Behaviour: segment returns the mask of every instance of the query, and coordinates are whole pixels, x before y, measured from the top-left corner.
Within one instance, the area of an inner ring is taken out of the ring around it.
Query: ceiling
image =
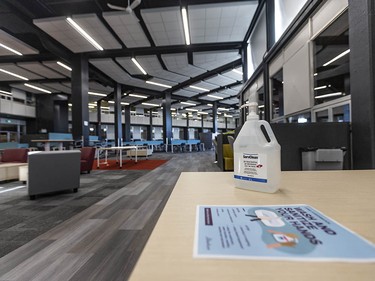
[[[166,1],[144,0],[130,13],[112,9],[106,4],[128,7],[128,0],[32,0],[24,1],[2,0],[0,4],[0,60],[0,89],[7,90],[11,87],[35,94],[46,94],[40,90],[28,87],[25,83],[42,88],[52,93],[60,93],[71,94],[71,72],[57,64],[57,60],[71,67],[71,58],[84,53],[89,59],[89,91],[106,95],[89,95],[89,102],[113,99],[113,90],[116,83],[121,84],[123,95],[122,102],[135,107],[151,108],[160,106],[164,93],[168,91],[172,93],[172,107],[179,108],[194,107],[200,111],[210,112],[213,108],[206,104],[216,101],[220,107],[234,109],[238,107],[238,93],[243,84],[241,55],[243,44],[258,6],[258,1],[190,0]],[[88,41],[70,25],[66,17],[69,17],[90,35],[100,46],[100,50]],[[184,32],[181,7],[187,8],[191,44],[187,46]],[[132,58],[136,59],[146,72],[146,75],[133,63]],[[190,102],[188,106],[180,102]],[[10,48],[22,54],[16,54]]]

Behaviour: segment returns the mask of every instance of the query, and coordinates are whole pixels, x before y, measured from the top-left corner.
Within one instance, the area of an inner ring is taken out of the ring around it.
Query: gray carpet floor
[[[19,181],[0,183],[0,192],[15,188],[19,188],[9,192],[0,193],[0,257],[2,257],[68,219],[81,212],[85,209],[151,171],[143,170],[129,171],[125,170],[117,171],[103,171],[97,170],[87,174],[82,174],[80,180],[80,187],[78,192],[74,193],[70,191],[53,194],[38,196],[36,200],[30,200],[25,186]]]

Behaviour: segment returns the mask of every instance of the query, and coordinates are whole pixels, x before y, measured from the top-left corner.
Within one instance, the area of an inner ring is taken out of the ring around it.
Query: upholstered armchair
[[[14,149],[5,149],[2,151],[1,160],[2,163],[27,163],[28,153],[28,149],[24,148],[16,148]]]
[[[81,150],[81,173],[84,172],[90,173],[90,172],[92,169],[93,164],[95,156],[95,148],[93,147],[82,147]]]

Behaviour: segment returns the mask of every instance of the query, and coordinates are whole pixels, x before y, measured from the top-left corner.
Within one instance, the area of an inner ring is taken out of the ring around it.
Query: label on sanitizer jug
[[[242,162],[240,166],[240,175],[234,175],[234,178],[247,181],[252,181],[262,183],[267,183],[267,154],[258,154],[242,153]]]

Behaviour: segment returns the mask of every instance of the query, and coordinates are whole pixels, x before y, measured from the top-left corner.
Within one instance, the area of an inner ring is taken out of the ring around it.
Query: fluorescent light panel
[[[168,88],[172,88],[172,86],[167,85],[151,81],[146,81],[147,84],[150,84],[162,87]]]
[[[190,40],[189,27],[188,22],[187,11],[185,7],[184,6],[181,10],[182,17],[184,30],[186,45],[190,45]]]
[[[1,68],[0,67],[0,71],[7,74],[15,77],[20,79],[28,81],[29,79],[20,75],[14,73]]]
[[[147,96],[140,95],[136,94],[130,94],[128,95],[132,97],[143,98],[147,98]]]
[[[208,115],[210,113],[204,112],[199,112],[199,111],[196,113],[203,115]]]
[[[337,93],[333,93],[317,96],[315,96],[315,99],[319,99],[331,97],[344,95],[343,94],[342,92],[335,92]]]
[[[20,56],[24,55],[18,51],[11,48],[1,43],[0,42],[0,47],[1,47],[8,50],[9,51],[10,51]]]
[[[322,65],[325,66],[326,66],[332,63],[340,58],[344,56],[350,52],[350,49],[349,49],[345,51],[340,54],[324,64]]]
[[[66,69],[70,71],[72,71],[72,68],[63,63],[59,61],[57,61],[57,64]]]
[[[0,94],[1,93],[9,95],[12,95],[12,93],[6,91],[0,90]]]
[[[187,108],[184,110],[197,112],[200,110],[195,109]]]
[[[230,109],[219,107],[218,110],[229,111]]]
[[[79,33],[89,42],[98,50],[102,51],[104,50],[103,47],[98,44],[91,36],[76,23],[72,18],[69,17],[65,20]]]
[[[108,95],[105,94],[94,92],[89,91],[88,93],[89,95],[100,96],[105,97]]]
[[[243,75],[243,72],[240,71],[236,69],[233,69],[232,71],[238,74]]]
[[[225,98],[214,95],[207,95],[207,97],[209,97],[218,99],[222,100],[220,99],[224,99]]]
[[[142,103],[143,105],[150,106],[159,106],[159,104],[147,103]]]
[[[26,83],[23,84],[26,86],[42,92],[50,94],[53,92],[50,91],[39,87]]]
[[[147,73],[144,69],[135,58],[130,59],[132,60],[132,61],[144,75],[147,75]]]
[[[322,86],[314,88],[314,90],[318,90],[325,89],[329,86],[326,85],[324,86]]]
[[[196,104],[195,103],[183,102],[179,102],[182,104],[187,105],[196,106]]]
[[[191,88],[203,91],[208,92],[211,90],[207,89],[195,86],[191,85],[192,86],[188,86]]]

